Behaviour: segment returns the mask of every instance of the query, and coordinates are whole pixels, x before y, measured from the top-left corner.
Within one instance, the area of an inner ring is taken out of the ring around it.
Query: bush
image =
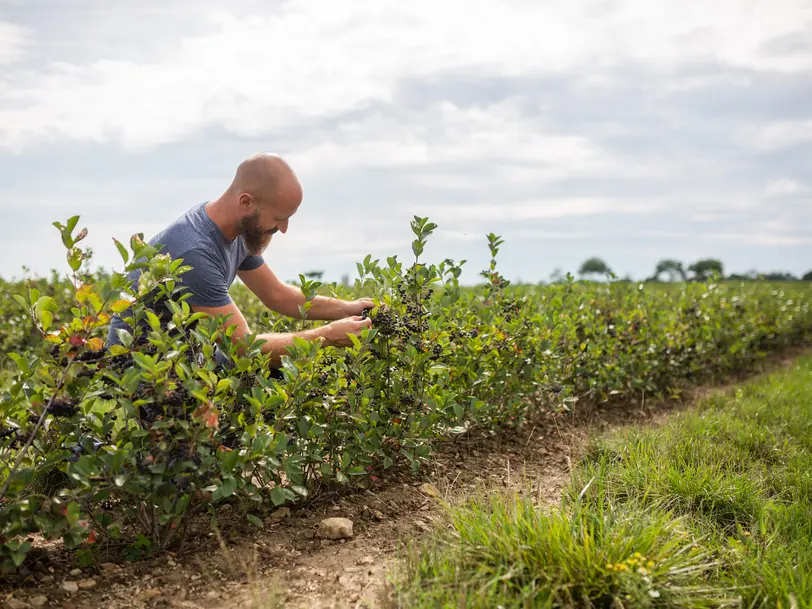
[[[31,545],[25,537],[36,532],[89,554],[101,538],[124,545],[132,559],[182,544],[193,518],[228,502],[257,527],[266,508],[300,500],[326,487],[362,485],[369,476],[401,463],[418,470],[438,438],[520,423],[540,407],[572,410],[580,399],[599,402],[657,396],[751,363],[769,350],[807,339],[812,320],[806,291],[787,293],[761,284],[748,287],[697,283],[665,289],[623,283],[580,285],[571,279],[544,289],[511,286],[496,269],[501,238],[488,234],[491,263],[481,274],[487,283],[474,291],[458,285],[463,262],[422,263],[423,250],[436,225],[416,216],[412,223],[414,260],[407,265],[391,256],[384,265],[368,256],[358,265],[359,279],[343,295],[371,294],[378,306],[370,312],[374,325],[345,350],[300,340],[283,356],[281,370],[275,374],[254,335],[234,345],[224,319],[191,312],[178,280],[188,268],[133,236],[128,249],[116,240],[125,266],[122,273],[92,276],[78,272],[90,254],[77,247],[87,230],[74,236],[78,216],[58,226],[72,272],[68,297],[63,300],[32,287],[14,297],[39,335],[39,345],[11,355],[17,369],[3,394],[0,434],[0,560],[5,571],[19,567]],[[273,319],[255,305],[245,307],[245,316],[274,331],[321,322]],[[122,346],[103,347],[111,315],[120,313],[133,331],[121,331]],[[308,299],[327,286],[300,276],[301,287]],[[125,276],[135,267],[143,270],[137,291]],[[213,353],[218,342],[231,365],[219,367]]]

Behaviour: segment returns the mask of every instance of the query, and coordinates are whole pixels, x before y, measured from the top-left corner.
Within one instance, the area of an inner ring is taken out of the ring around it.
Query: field
[[[227,504],[230,524],[263,529],[280,508],[307,509],[325,499],[375,489],[382,478],[418,475],[434,463],[439,445],[515,433],[549,413],[564,421],[587,409],[637,409],[642,404],[678,399],[700,385],[720,382],[755,366],[772,353],[807,344],[812,330],[811,290],[807,282],[696,282],[673,284],[563,282],[544,286],[512,286],[499,274],[499,237],[487,235],[492,260],[476,289],[458,285],[461,263],[422,261],[423,249],[435,226],[421,217],[412,222],[414,260],[362,260],[355,285],[347,288],[299,279],[305,295],[371,296],[381,305],[370,313],[374,327],[350,348],[338,349],[301,341],[285,356],[277,379],[255,341],[223,348],[232,366],[217,367],[213,344],[224,336],[221,321],[192,313],[178,289],[184,267],[147,246],[138,236],[119,246],[123,267],[144,266],[140,292],[133,292],[122,273],[86,273],[77,217],[59,227],[70,269],[68,275],[4,285],[0,440],[0,565],[10,588],[31,575],[48,547],[89,572],[103,563],[133,563],[189,553],[209,541]],[[411,556],[411,582],[434,582],[449,607],[476,591],[483,606],[523,606],[518,599],[531,593],[540,606],[607,606],[630,595],[639,606],[711,606],[744,581],[749,607],[810,592],[808,580],[786,580],[787,568],[810,559],[799,550],[783,564],[779,555],[802,530],[801,513],[781,513],[778,500],[804,493],[807,432],[798,427],[804,414],[791,408],[810,391],[799,376],[776,380],[730,415],[687,421],[655,440],[647,436],[596,446],[578,471],[561,513],[540,517],[531,504],[474,504],[451,514],[460,547]],[[320,324],[306,319],[287,319],[268,312],[240,286],[232,293],[255,331],[292,331]],[[493,560],[487,553],[520,555],[516,525],[549,553],[511,562]],[[130,315],[135,332],[122,334],[124,346],[103,350],[111,315]],[[646,575],[654,584],[626,577],[630,547],[644,547]],[[525,573],[538,561],[559,566],[546,580]],[[465,545],[482,549],[483,563],[460,561]],[[412,605],[441,602],[403,585]],[[583,547],[559,547],[573,530],[583,532]],[[730,570],[729,554],[738,551],[747,557]],[[757,395],[779,392],[768,410]],[[764,549],[757,563],[751,545]]]
[[[477,496],[449,509],[444,520],[451,526],[412,549],[401,575],[400,601],[410,607],[517,607],[610,606],[613,601],[629,607],[812,607],[812,485],[812,357],[805,356],[787,370],[703,400],[695,410],[672,417],[668,423],[654,429],[628,429],[596,441],[581,460],[560,506],[542,513],[526,495]]]

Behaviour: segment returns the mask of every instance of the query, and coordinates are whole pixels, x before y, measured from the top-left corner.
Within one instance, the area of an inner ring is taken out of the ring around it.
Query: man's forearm
[[[346,316],[345,311],[346,302],[338,299],[317,295],[311,301],[311,305],[307,312],[307,320],[313,320],[332,321]],[[300,314],[298,307],[305,305],[305,298],[300,288],[288,284],[284,293],[273,304],[272,308],[277,312],[290,317],[299,318]]]
[[[287,348],[292,346],[294,341],[294,337],[309,340],[321,340],[327,343],[324,337],[320,334],[319,329],[312,329],[299,332],[277,333],[258,334],[257,340],[264,341],[260,348],[263,354],[271,353],[271,365],[277,368],[281,366],[281,357],[287,353]]]

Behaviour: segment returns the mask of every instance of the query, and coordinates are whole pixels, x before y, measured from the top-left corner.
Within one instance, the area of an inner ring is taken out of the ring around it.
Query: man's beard
[[[249,254],[254,256],[259,255],[266,249],[272,238],[272,234],[276,232],[276,229],[270,234],[262,230],[259,224],[259,213],[256,211],[253,215],[242,218],[239,226],[247,249]]]

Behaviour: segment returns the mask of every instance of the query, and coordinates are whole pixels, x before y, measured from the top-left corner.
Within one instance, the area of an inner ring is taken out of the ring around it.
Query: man
[[[238,326],[232,340],[239,340],[252,333],[243,315],[229,295],[229,288],[236,276],[271,310],[292,317],[299,317],[298,307],[306,301],[299,288],[280,281],[263,259],[262,254],[276,232],[287,233],[289,221],[301,204],[303,193],[301,185],[290,166],[277,155],[262,153],[250,157],[239,165],[231,185],[218,199],[196,205],[151,239],[149,245],[161,245],[160,252],[168,254],[174,259],[183,258],[183,265],[193,267],[179,278],[191,294],[186,301],[193,311],[213,315],[231,315],[227,323]],[[301,332],[260,334],[257,338],[265,341],[261,348],[263,353],[271,352],[271,365],[279,367],[287,346],[293,345],[293,337],[322,341],[325,345],[350,346],[349,334],[360,335],[363,328],[371,326],[371,319],[362,317],[363,310],[374,306],[373,301],[367,298],[352,301],[316,296],[308,313],[308,319],[329,321],[333,323]],[[117,315],[112,321],[107,346],[120,343],[116,329],[128,327]],[[225,357],[218,350],[218,362],[225,363]],[[139,272],[135,270],[130,277],[136,283]]]

